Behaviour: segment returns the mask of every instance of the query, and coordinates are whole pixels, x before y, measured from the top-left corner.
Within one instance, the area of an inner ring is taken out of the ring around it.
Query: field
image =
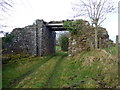
[[[114,47],[112,48],[101,49],[89,51],[84,51],[77,55],[73,57],[69,57],[67,52],[62,52],[58,46],[56,54],[44,57],[32,57],[24,58],[13,60],[7,64],[4,64],[3,67],[3,88],[49,88],[114,88],[119,87],[118,82],[118,59],[116,55],[116,50]]]

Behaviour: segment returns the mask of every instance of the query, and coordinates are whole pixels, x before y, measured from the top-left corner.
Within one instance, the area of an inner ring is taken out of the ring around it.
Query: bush
[[[23,52],[19,54],[14,54],[16,53],[12,54],[8,54],[2,55],[2,63],[5,64],[9,63],[10,62],[16,62],[20,59],[22,58],[26,58],[30,56],[27,52]]]
[[[68,51],[68,34],[64,33],[65,34],[61,34],[59,37],[59,43],[62,51]]]
[[[7,36],[2,38],[3,42],[8,43],[13,41],[13,38],[16,36],[14,34],[10,34]]]
[[[80,19],[79,20],[73,21],[68,21],[64,22],[63,26],[72,34],[77,36],[85,34],[87,32],[84,30],[89,30],[85,28],[87,28],[88,25],[89,27],[89,23],[87,21]]]

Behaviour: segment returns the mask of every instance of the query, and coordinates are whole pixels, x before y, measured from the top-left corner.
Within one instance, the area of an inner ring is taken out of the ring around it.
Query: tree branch
[[[104,0],[103,4],[101,6],[100,11],[99,9],[98,14],[97,18],[99,19],[100,16],[105,4],[107,0]]]
[[[105,21],[107,19],[105,18],[102,20],[101,21],[99,24],[100,27],[101,24],[101,22],[102,24],[104,20]]]
[[[88,8],[89,5],[88,5],[81,0],[81,1],[84,5],[85,6],[88,13],[88,15],[91,21],[93,21],[91,19],[92,15],[91,17],[90,12]]]

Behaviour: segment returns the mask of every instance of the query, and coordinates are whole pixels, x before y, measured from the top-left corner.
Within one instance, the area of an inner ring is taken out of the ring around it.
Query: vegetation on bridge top
[[[65,21],[63,25],[71,34],[80,36],[81,35],[85,34],[87,32],[90,32],[90,26],[89,22],[85,20],[79,19],[80,20],[69,21]],[[86,29],[85,30],[85,28],[86,28]],[[87,30],[88,31],[86,31],[86,30]]]

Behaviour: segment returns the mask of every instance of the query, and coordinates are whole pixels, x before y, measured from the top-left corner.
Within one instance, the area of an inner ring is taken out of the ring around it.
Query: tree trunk
[[[95,28],[95,49],[98,49],[98,25],[96,23]]]

